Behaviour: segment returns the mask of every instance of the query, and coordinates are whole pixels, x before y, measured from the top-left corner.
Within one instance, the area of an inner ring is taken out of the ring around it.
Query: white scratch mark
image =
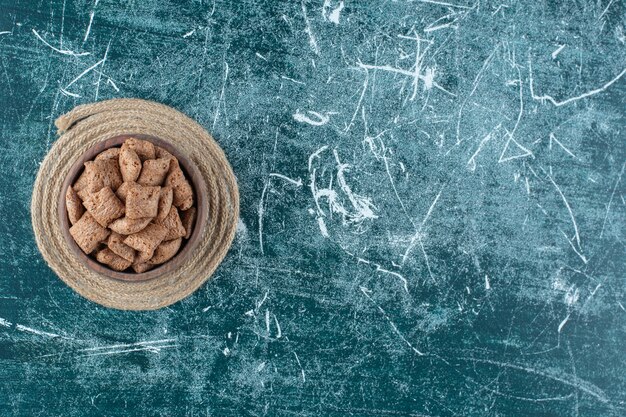
[[[306,379],[304,370],[298,357],[298,356],[295,351],[291,353],[293,353],[295,357],[299,367],[300,367],[302,380],[303,380],[303,383],[306,382]]]
[[[3,318],[0,318],[0,325],[8,328],[9,327],[13,324],[7,320]]]
[[[61,93],[65,95],[65,96],[76,97],[74,98],[79,98],[82,97],[78,94],[70,92],[66,90],[61,87],[60,88]]]
[[[624,163],[614,187],[608,204],[607,203],[607,208],[602,227],[600,235],[600,238],[602,238],[605,227],[609,214],[611,205],[617,188],[621,180],[622,176],[624,172],[624,168],[626,167],[626,163]]]
[[[461,144],[460,131],[461,120],[464,108],[469,99],[472,97],[484,75],[486,70],[489,66],[499,47],[498,43],[494,48],[494,49],[491,53],[486,59],[478,72],[475,77],[473,81],[472,89],[467,97],[464,99],[459,108],[459,111],[457,116],[456,131],[456,144]]]
[[[507,133],[508,139],[503,149],[499,159],[498,163],[502,163],[517,159],[526,157],[530,156],[534,158],[534,154],[528,149],[522,145],[514,139],[512,133]],[[509,149],[511,142],[513,142],[521,152],[504,157]]]
[[[576,159],[579,159],[557,139],[553,133],[549,133],[549,148],[551,151],[552,147],[552,143],[554,142],[558,144],[564,151],[572,157]]]
[[[521,120],[524,111],[523,90],[523,84],[520,70],[520,66],[515,65],[518,75],[518,80],[515,81],[519,84],[519,109],[518,116],[515,123],[514,127],[510,135],[512,137],[514,136]]]
[[[343,204],[337,192],[333,189],[332,180],[328,188],[322,188],[318,189],[316,185],[316,169],[312,167],[312,161],[329,147],[325,145],[309,156],[310,188],[319,216],[326,216],[320,205],[320,198],[327,198],[331,214],[336,213],[341,214],[344,225],[355,224],[358,228],[364,221],[379,218],[374,212],[375,207],[369,198],[361,196],[352,192],[346,181],[344,173],[348,171],[350,166],[340,162],[336,148],[333,152],[337,163],[337,171],[336,175],[340,188],[347,197],[351,204],[353,210],[349,211]]]
[[[226,83],[227,81],[229,71],[229,67],[228,63],[224,60],[225,68],[223,80],[222,87],[219,99],[216,107],[212,128],[214,131],[216,123],[218,119],[219,115],[220,106],[223,105],[224,96]]]
[[[266,309],[265,314],[265,319],[267,335],[269,336],[270,334],[270,314],[269,310]]]
[[[317,119],[312,119],[303,113],[300,112],[300,110],[296,110],[296,113],[293,114],[293,117],[296,121],[309,124],[313,126],[321,126],[327,124],[330,118],[326,115],[323,115],[317,112],[313,111],[308,111],[306,112],[312,115]]]
[[[384,163],[387,175],[395,196],[401,207],[405,215],[415,228],[415,224],[409,215],[404,203],[400,197],[394,182],[389,165],[387,153],[387,149],[384,142],[381,137],[386,132],[384,131],[373,137],[367,136],[367,124],[365,114],[365,108],[362,106],[362,115],[366,131],[364,142],[368,143],[371,151],[377,159],[382,159]],[[376,150],[378,149],[374,142],[375,139],[378,139],[380,143],[380,153]]]
[[[275,314],[273,312],[274,320],[277,330],[276,339],[280,339],[282,337],[282,333],[280,325]]]
[[[299,178],[296,180],[293,179],[285,176],[281,174],[275,173],[272,173],[268,174],[272,177],[275,177],[280,178],[289,182],[297,186],[297,187],[301,187],[302,185],[302,180]]]
[[[388,274],[393,276],[401,280],[403,284],[404,289],[407,294],[409,293],[408,288],[408,282],[406,278],[402,275],[396,272],[391,271],[383,268],[381,265],[366,259],[362,258],[357,258],[357,263],[363,263],[371,265],[376,267],[376,271]],[[346,251],[348,254],[352,255],[352,254]]]
[[[75,78],[66,85],[65,88],[66,89],[73,85],[76,82],[86,75],[88,73],[100,65],[104,63],[106,58],[104,58],[85,70],[81,73]]]
[[[86,42],[89,37],[89,33],[91,32],[91,25],[93,22],[93,18],[96,13],[96,7],[100,1],[101,0],[96,0],[94,3],[93,8],[89,14],[89,24],[87,25],[87,29],[85,32],[85,36],[83,40],[83,44]]]
[[[605,8],[598,18],[600,21],[607,12],[610,7],[613,3],[614,0],[610,0]]]
[[[576,303],[579,299],[580,293],[579,289],[572,286],[573,287],[569,288],[564,297],[564,299],[565,303],[569,306],[571,306]]]
[[[439,5],[447,7],[457,8],[466,9],[470,9],[470,7],[466,6],[460,5],[444,2],[432,0],[416,0],[419,2],[423,3]]]
[[[429,218],[441,195],[445,185],[442,186],[437,195],[432,202],[420,226],[412,238],[403,256],[401,264],[403,266],[410,252],[414,247],[417,241],[421,244],[421,235],[422,229],[426,223]],[[425,256],[424,249],[422,244],[422,249]],[[428,266],[428,259],[427,264]]]
[[[53,337],[54,338],[56,337],[60,337],[60,335],[43,331],[37,330],[17,323],[16,328],[17,330],[43,336]]]
[[[529,79],[531,95],[533,99],[542,102],[548,101],[555,106],[559,107],[594,95],[603,92],[616,82],[626,74],[626,68],[621,71],[618,75],[606,83],[601,87],[567,99],[559,101],[548,95],[536,95],[534,91],[534,82],[532,72],[532,64],[529,56],[528,60],[529,62]]]
[[[265,195],[269,186],[270,180],[268,179],[265,184],[263,189],[259,203],[258,210],[259,235],[259,240],[260,250],[262,255],[264,254],[263,243],[263,233],[262,235],[263,227],[263,218],[265,210],[264,206],[265,202]]]
[[[317,219],[320,231],[323,237],[328,238],[330,237],[329,234],[327,227],[323,218],[322,217],[318,217]]]
[[[261,301],[257,303],[256,308],[257,312],[263,304],[264,304],[267,299],[269,293],[269,289],[268,291],[267,289],[264,295],[264,296]]]
[[[513,369],[540,376],[553,380],[572,387],[589,394],[601,401],[603,403],[609,403],[609,399],[601,389],[594,385],[574,375],[566,374],[564,373],[558,374],[545,370],[540,370],[512,363],[500,362],[488,359],[468,358],[459,358],[459,359],[473,362],[484,363],[505,368]]]
[[[554,51],[553,51],[551,55],[552,59],[556,59],[556,58],[560,52],[564,49],[566,45],[564,44],[562,45],[561,45]]]
[[[447,23],[435,26],[431,26],[422,30],[426,33],[427,33],[443,29],[448,28],[452,28],[456,29],[458,27],[451,24],[454,22],[449,22]]]
[[[283,75],[283,76],[280,77],[282,78],[295,83],[298,84],[302,85],[306,85],[306,83],[294,79]],[[294,117],[295,119],[295,114]],[[313,113],[312,111],[311,113]]]
[[[80,349],[79,352],[95,351],[102,350],[110,350],[120,348],[125,348],[141,346],[150,346],[154,345],[165,344],[177,341],[177,339],[166,339],[146,341],[142,341],[134,343],[124,344],[120,344],[100,346],[88,348]]]
[[[360,289],[363,294],[376,306],[383,316],[388,322],[394,331],[417,355],[422,356],[426,355],[420,351],[411,344],[404,336],[399,330],[395,324],[390,318],[384,310],[377,304],[374,301],[369,295],[368,293],[370,290],[365,287],[361,286]]]
[[[595,294],[602,285],[600,282],[594,289],[591,293],[591,294],[589,298],[592,298],[590,297],[595,295]]]
[[[431,89],[434,85],[434,87],[451,95],[456,96],[434,81],[434,76],[435,74],[434,69],[428,68],[426,69],[425,73],[417,72],[417,69],[422,68],[416,65],[416,71],[410,71],[388,65],[374,65],[364,64],[360,62],[356,62],[358,67],[368,70],[379,70],[404,75],[413,78],[412,83],[414,87],[414,91],[411,99],[414,99],[416,94],[416,87],[418,84],[418,80],[422,80],[426,90]]]
[[[93,21],[95,14],[95,8],[97,5],[99,0],[96,0],[94,7],[94,10],[91,11],[89,17],[89,22],[84,36],[83,43],[85,43],[89,37]]]
[[[485,288],[486,290],[490,290],[491,288],[489,279],[488,275],[485,275]]]
[[[403,283],[403,287],[405,291],[407,294],[409,293],[408,288],[408,282],[406,278],[400,274],[396,272],[390,271],[381,267],[379,264],[377,264],[371,263],[376,267],[376,271],[386,273],[390,275],[394,276],[400,279]]]
[[[66,4],[66,0],[63,0],[61,18],[61,24],[59,42],[60,48],[64,47],[63,46],[63,40],[64,26],[65,14]]]
[[[312,165],[313,159],[318,158],[321,153],[328,149],[328,145],[324,145],[318,149],[313,153],[309,156],[308,161],[308,170],[311,171],[312,169]]]
[[[468,168],[471,172],[475,171],[476,167],[476,163],[475,159],[481,151],[486,143],[491,139],[492,135],[491,131],[490,133],[485,136],[481,141],[477,149],[467,162]]]
[[[570,317],[570,314],[568,314],[563,321],[559,324],[558,329],[558,333],[561,333],[562,330],[568,321]]]
[[[53,46],[43,39],[35,29],[32,29],[32,31],[37,38],[47,46],[53,50],[59,53],[64,55],[68,55],[76,57],[78,57],[90,55],[90,53],[88,52],[77,53],[73,51],[63,49],[59,49]]]
[[[349,170],[350,165],[346,164],[342,164],[339,158],[337,150],[333,148],[333,154],[337,164],[337,180],[342,190],[348,198],[356,212],[355,218],[360,219],[376,219],[379,217],[374,212],[375,207],[369,198],[355,194],[347,183],[344,173]]]
[[[183,38],[187,38],[191,36],[195,33],[195,29],[192,30],[182,35]]]
[[[429,259],[425,250],[421,237],[418,241],[419,244],[423,255],[424,257],[428,272],[430,277],[434,284],[436,281],[432,272],[430,265]]]
[[[578,250],[572,241],[567,235],[566,233],[561,230],[560,230],[562,234],[570,245],[571,247],[574,251],[581,259],[586,265],[588,262],[587,258]],[[547,214],[544,210],[544,214],[546,214],[547,216]]]
[[[569,203],[560,188],[555,182],[552,177],[549,175],[547,176],[556,189],[564,203],[568,211],[574,230],[575,234],[575,238],[579,248],[581,248],[580,235],[579,236],[578,226],[575,219],[574,214],[571,208]]]
[[[369,72],[366,68],[366,74],[365,79],[363,84],[363,88],[355,109],[354,113],[350,122],[346,128],[345,128],[344,132],[348,132],[352,126],[355,120],[358,113],[358,111],[364,98],[365,93],[367,89],[369,78]]]
[[[534,157],[533,153],[514,139],[514,136],[520,122],[521,118],[523,114],[524,107],[523,96],[523,83],[521,79],[521,74],[518,66],[516,66],[516,71],[517,69],[519,79],[514,82],[519,84],[519,110],[517,119],[512,131],[513,132],[507,132],[508,140],[501,154],[499,159],[499,163],[507,162],[508,161],[525,157],[530,156]],[[505,159],[504,156],[509,148],[511,141],[524,153],[520,153],[509,156]]]
[[[309,43],[312,50],[313,50],[316,55],[320,55],[320,50],[318,46],[317,42],[311,28],[310,22],[307,16],[305,4],[304,0],[302,0],[301,4],[303,13],[304,20],[306,25],[305,32],[308,36],[309,38]]]
[[[10,34],[13,32],[9,31],[0,31],[0,35]]]
[[[108,54],[112,40],[113,39],[110,39],[106,48],[104,56],[102,60],[102,64],[98,77],[96,84],[95,99],[96,102],[98,99],[99,90],[102,76],[102,70],[104,67]]]
[[[421,226],[423,227],[426,223],[430,216],[442,193],[443,189],[445,185],[443,186],[442,186],[437,195],[429,207],[429,209],[426,214],[422,222]]]
[[[116,92],[119,92],[120,90],[115,83],[111,78],[108,78],[107,80],[107,84],[109,84],[114,88]]]
[[[259,203],[258,209],[259,225],[259,242],[261,253],[264,254],[263,241],[263,218],[265,211],[265,204],[266,200],[265,197],[267,190],[270,185],[271,177],[277,177],[292,183],[298,187],[302,186],[302,179],[294,180],[281,174],[275,173],[270,173],[268,179],[265,183],[261,196]]]
[[[89,354],[81,355],[77,355],[77,357],[86,357],[106,355],[110,355],[128,353],[141,351],[145,351],[157,354],[163,349],[171,348],[179,346],[176,344],[171,345],[165,345],[156,347],[154,346],[143,346],[135,348],[129,349],[118,350],[98,352]]]
[[[263,56],[263,55],[258,52],[256,52],[255,55],[259,58],[267,62],[268,62],[267,58]]]
[[[332,22],[337,25],[339,24],[339,14],[340,16],[342,9],[343,11],[343,0],[339,1],[339,6],[334,9],[328,16],[328,20]],[[326,2],[324,2],[324,5],[326,5]]]
[[[617,303],[622,310],[626,312],[626,308],[624,307],[620,301],[617,301]]]

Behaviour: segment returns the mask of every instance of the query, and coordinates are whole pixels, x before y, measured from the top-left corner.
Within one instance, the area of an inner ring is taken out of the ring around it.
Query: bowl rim
[[[200,242],[200,238],[206,226],[208,219],[208,199],[205,193],[207,189],[206,183],[195,163],[191,158],[182,153],[172,144],[156,136],[141,134],[122,134],[96,143],[87,149],[71,166],[62,185],[58,203],[58,213],[62,232],[73,254],[87,266],[91,271],[117,280],[137,282],[151,280],[174,270],[185,262],[193,250]],[[182,249],[170,260],[148,271],[140,273],[115,271],[107,266],[96,261],[82,251],[78,246],[69,232],[71,225],[67,212],[66,203],[66,195],[68,187],[75,182],[84,169],[84,163],[92,160],[101,152],[122,145],[128,138],[135,138],[149,141],[155,145],[163,148],[177,158],[182,169],[193,188],[196,208],[196,218],[191,236],[187,240],[183,239]]]

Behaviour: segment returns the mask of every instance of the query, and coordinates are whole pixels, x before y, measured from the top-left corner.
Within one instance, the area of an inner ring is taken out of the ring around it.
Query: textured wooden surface
[[[0,414],[24,416],[142,415],[225,416],[621,416],[626,414],[626,270],[624,261],[626,48],[625,6],[623,1],[314,1],[48,1],[0,0],[0,218]],[[138,97],[160,101],[187,113],[208,129],[226,151],[240,183],[242,213],[236,242],[214,278],[188,299],[157,312],[135,313],[104,309],[77,296],[46,267],[36,248],[30,226],[29,201],[37,168],[56,136],[52,120],[78,104],[113,97]]]

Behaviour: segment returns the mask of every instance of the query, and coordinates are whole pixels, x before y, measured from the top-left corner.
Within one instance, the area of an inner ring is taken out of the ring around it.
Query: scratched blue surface
[[[622,416],[626,414],[626,343],[625,193],[626,7],[622,0],[576,1],[272,1],[213,2],[209,1],[0,0],[0,384],[0,416],[142,415],[183,416]],[[212,280],[186,300],[156,312],[121,312],[100,307],[76,295],[50,271],[36,249],[30,223],[30,196],[38,165],[57,136],[52,120],[78,104],[116,97],[138,97],[164,102],[194,117],[216,137],[231,161],[241,186],[241,217],[234,246]]]

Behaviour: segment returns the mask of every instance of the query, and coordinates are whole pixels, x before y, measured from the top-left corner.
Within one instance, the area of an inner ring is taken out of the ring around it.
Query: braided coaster
[[[180,112],[162,104],[138,99],[115,99],[79,106],[59,117],[55,123],[61,135],[51,148],[41,165],[34,186],[31,205],[32,224],[38,247],[46,262],[63,281],[85,298],[105,306],[125,310],[153,310],[172,304],[190,295],[211,276],[226,254],[234,237],[239,211],[239,197],[236,179],[223,151],[210,135],[197,123]],[[62,233],[57,206],[64,181],[72,165],[88,149],[99,142],[124,134],[143,134],[157,137],[171,144],[195,162],[207,185],[208,211],[207,225],[198,245],[180,268],[149,280],[136,282],[116,280],[89,269],[72,251]]]

